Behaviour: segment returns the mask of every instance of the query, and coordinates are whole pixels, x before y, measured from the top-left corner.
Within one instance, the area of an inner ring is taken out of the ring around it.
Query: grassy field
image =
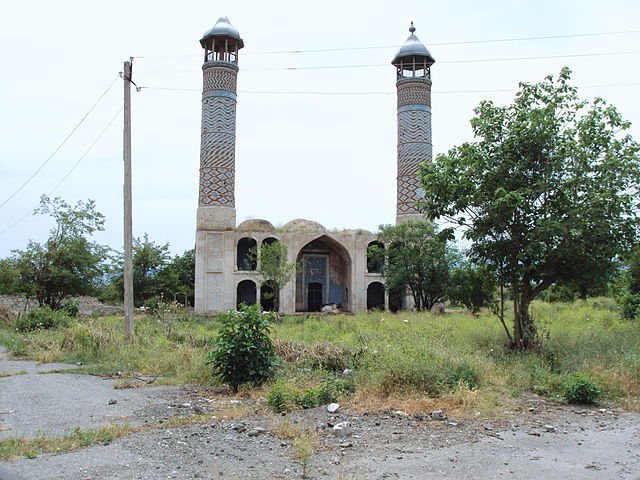
[[[505,349],[505,333],[496,318],[486,313],[477,318],[463,312],[440,315],[407,312],[395,314],[382,312],[343,316],[306,317],[298,316],[286,317],[272,326],[272,335],[283,361],[276,377],[261,387],[242,391],[246,395],[269,397],[274,390],[296,398],[305,406],[305,395],[326,388],[354,407],[369,410],[396,408],[411,412],[442,408],[463,412],[482,411],[486,414],[497,413],[514,398],[530,392],[561,400],[564,383],[576,372],[582,372],[600,385],[603,391],[603,402],[612,402],[626,409],[640,410],[640,324],[620,320],[614,304],[605,298],[569,304],[540,302],[533,305],[533,312],[544,343],[540,353],[515,353]],[[121,318],[79,319],[60,329],[20,333],[9,325],[0,326],[0,341],[15,355],[43,362],[81,362],[86,373],[109,373],[158,375],[160,383],[216,383],[205,360],[220,324],[217,320],[181,317],[140,317],[136,324],[136,340],[130,344],[124,343]],[[341,373],[347,368],[353,370],[353,375],[345,376]]]

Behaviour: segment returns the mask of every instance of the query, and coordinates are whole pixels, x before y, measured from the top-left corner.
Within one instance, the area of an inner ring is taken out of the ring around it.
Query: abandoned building
[[[224,16],[199,40],[204,50],[201,147],[196,242],[195,308],[198,313],[214,313],[236,308],[240,303],[265,305],[269,303],[270,287],[260,284],[250,252],[269,242],[283,242],[288,250],[289,262],[298,261],[301,266],[294,280],[285,285],[280,292],[280,312],[287,313],[317,311],[325,304],[339,304],[343,310],[357,312],[374,308],[395,310],[404,307],[410,299],[386,292],[379,267],[367,259],[368,247],[377,243],[376,235],[361,229],[332,233],[315,221],[296,219],[277,229],[267,220],[251,219],[236,225],[235,197],[236,83],[238,72],[238,55],[244,44],[239,33]],[[412,24],[409,37],[391,61],[396,70],[398,132],[397,155],[397,223],[410,219],[423,218],[415,206],[422,193],[417,169],[421,163],[432,161],[430,66],[436,61],[414,33],[415,29]]]

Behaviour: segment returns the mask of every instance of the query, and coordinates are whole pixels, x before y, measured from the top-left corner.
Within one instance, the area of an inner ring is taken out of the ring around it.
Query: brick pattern
[[[397,99],[397,106],[399,107],[416,104],[425,105],[431,108],[431,83],[423,78],[419,79],[411,80],[404,79],[399,82],[397,86],[397,90],[398,94]]]
[[[216,89],[225,90],[236,93],[237,89],[237,67],[233,68],[231,65],[225,65],[210,64],[203,67],[203,91],[205,91]]]
[[[417,79],[401,79],[397,84],[398,100],[398,135],[397,158],[397,215],[414,214],[419,214],[416,204],[423,196],[422,186],[419,177],[419,164],[432,161],[432,147],[431,116],[430,105],[431,82],[421,78]]]
[[[207,95],[202,101],[201,143],[200,162],[199,206],[218,206],[235,207],[234,189],[235,183],[235,142],[236,100],[235,96],[237,75],[237,67],[226,65],[207,64],[203,68],[203,94],[215,90],[221,90],[229,92],[223,95]]]

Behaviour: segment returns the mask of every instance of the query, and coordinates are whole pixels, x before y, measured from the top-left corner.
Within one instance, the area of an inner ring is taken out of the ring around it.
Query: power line
[[[80,157],[55,186],[49,191],[48,195],[52,195],[58,188],[69,176],[94,147],[103,136],[122,111],[124,109],[121,107],[99,134]],[[23,221],[33,213],[34,208],[26,213],[15,222],[0,232],[0,236],[5,233]]]
[[[587,37],[617,35],[640,33],[640,30],[627,30],[625,31],[617,31],[554,35],[542,36],[518,37],[476,40],[449,42],[429,42],[428,46],[444,46],[473,44],[496,43],[539,40]],[[350,51],[399,48],[399,45],[353,47],[316,49],[298,50],[265,51],[259,52],[247,52],[247,55],[288,54],[315,53],[345,51]],[[134,58],[176,58],[201,57],[202,55],[188,54],[190,55],[170,55],[140,56]]]
[[[396,92],[373,91],[368,92],[338,91],[239,91],[238,94],[281,95],[378,95],[383,96],[396,95]],[[466,90],[432,91],[433,95],[442,94],[488,93],[504,93],[517,91],[517,89],[485,89],[483,90]],[[577,85],[578,88],[596,88],[621,87],[640,86],[640,82],[636,83],[625,83],[605,84],[583,85]],[[201,89],[191,88],[179,88],[146,86],[142,86],[141,89],[152,90],[171,91],[194,92],[201,92]]]
[[[101,95],[70,132],[58,146],[49,156],[24,183],[1,204],[0,203],[0,209],[5,205],[31,181],[57,153],[65,144],[97,106],[118,79],[120,77],[116,76],[116,77]]]
[[[520,57],[511,57],[491,58],[443,61],[437,62],[439,65],[446,64],[477,63],[512,61],[523,61],[548,59],[571,58],[624,55],[640,54],[640,50],[634,50],[632,51],[621,51],[594,53],[572,54],[555,55]],[[388,63],[382,64],[362,64],[295,67],[254,68],[243,69],[243,71],[259,72],[268,71],[284,71],[307,70],[338,69],[361,68],[368,68],[389,67]],[[165,71],[138,71],[137,74],[167,74],[190,73],[198,72],[201,70],[167,70]]]

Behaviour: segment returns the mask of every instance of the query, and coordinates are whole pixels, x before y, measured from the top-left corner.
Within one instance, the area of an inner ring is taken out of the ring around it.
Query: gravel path
[[[58,455],[42,455],[34,459],[22,458],[0,464],[28,480],[133,480],[172,479],[181,480],[222,478],[239,479],[294,479],[302,477],[302,466],[296,458],[292,440],[275,436],[284,426],[309,428],[318,432],[317,447],[310,457],[310,478],[350,480],[363,479],[521,479],[542,478],[565,479],[640,479],[640,415],[593,408],[585,409],[554,404],[537,397],[522,400],[519,410],[500,419],[472,418],[450,418],[441,422],[391,411],[375,414],[359,414],[342,407],[333,415],[320,408],[285,415],[259,416],[237,420],[225,420],[220,409],[243,405],[250,410],[254,402],[187,388],[143,388],[132,390],[112,390],[112,381],[96,377],[67,374],[29,374],[0,378],[0,411],[6,401],[14,402],[16,413],[5,415],[3,425],[21,409],[21,418],[32,419],[26,427],[14,421],[15,430],[24,435],[39,427],[57,432],[67,422],[74,425],[95,425],[113,420],[121,412],[135,422],[146,422],[156,426],[106,444]],[[207,424],[176,428],[161,428],[167,417],[205,412],[217,416]],[[351,423],[351,435],[334,437],[332,425],[344,421]],[[43,402],[34,402],[40,395],[56,401],[56,406]],[[25,362],[18,362],[21,371],[32,367]],[[9,365],[0,360],[0,371],[6,371]],[[90,402],[92,409],[77,406],[84,402]],[[15,396],[33,400],[21,404]],[[256,434],[255,427],[263,427],[266,432]],[[116,398],[117,405],[107,405],[108,400]],[[48,379],[62,377],[59,384]],[[40,409],[49,410],[48,415],[38,413]]]
[[[28,361],[8,361],[5,349],[0,346],[0,373],[11,376],[0,377],[0,439],[10,437],[34,438],[40,435],[57,436],[68,434],[74,427],[93,428],[112,423],[125,421],[134,425],[144,422],[145,418],[134,412],[156,404],[169,402],[183,390],[179,387],[158,387],[117,390],[113,388],[117,380],[87,375],[79,375],[67,373],[42,373],[44,372],[76,368],[75,366],[63,364],[38,364]]]

